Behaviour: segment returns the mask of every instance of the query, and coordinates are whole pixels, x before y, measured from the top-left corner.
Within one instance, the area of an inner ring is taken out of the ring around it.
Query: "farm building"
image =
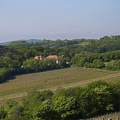
[[[42,56],[35,56],[34,59],[39,60],[43,60],[45,58]]]
[[[47,59],[59,59],[60,57],[61,56],[54,55],[50,55],[45,58]]]
[[[59,59],[60,57],[61,56],[54,55],[50,55],[45,58],[42,56],[36,56],[33,58],[39,60],[48,59]]]

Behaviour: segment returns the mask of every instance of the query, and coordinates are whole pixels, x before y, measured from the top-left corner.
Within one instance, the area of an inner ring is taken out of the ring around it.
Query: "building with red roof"
[[[50,55],[45,58],[47,59],[59,59],[60,57],[61,56],[54,55]]]

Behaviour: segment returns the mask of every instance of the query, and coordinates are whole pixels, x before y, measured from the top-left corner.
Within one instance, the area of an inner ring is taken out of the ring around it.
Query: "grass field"
[[[15,79],[14,79],[2,84],[0,84],[0,104],[1,104],[7,99],[11,98],[15,98],[17,99],[21,97],[26,94],[28,90],[35,89],[39,90],[48,89],[53,90],[53,91],[60,87],[65,88],[76,86],[83,86],[91,82],[98,80],[103,80],[115,82],[114,81],[120,80],[120,72],[118,71],[111,71],[95,69],[85,68],[81,68],[75,67],[73,68],[69,68],[56,70],[43,72],[31,74],[27,74],[23,75],[15,76]]]

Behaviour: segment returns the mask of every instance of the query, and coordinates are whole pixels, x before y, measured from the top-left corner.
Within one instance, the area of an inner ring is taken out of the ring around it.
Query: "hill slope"
[[[9,81],[3,84],[0,84],[0,102],[4,101],[6,99],[13,98],[17,98],[21,97],[26,94],[26,92],[30,90],[31,89],[35,89],[39,90],[48,89],[53,90],[53,91],[60,87],[65,88],[76,86],[82,86],[86,85],[91,82],[98,80],[102,80],[111,81],[113,82],[117,80],[120,80],[120,72],[116,71],[111,71],[95,69],[81,68],[67,68],[65,69],[55,70],[51,71],[36,73],[32,74],[20,75],[15,77],[15,79]]]

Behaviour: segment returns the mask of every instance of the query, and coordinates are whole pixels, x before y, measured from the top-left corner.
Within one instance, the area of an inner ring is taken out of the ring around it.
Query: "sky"
[[[53,40],[60,39],[66,39],[87,38],[94,38],[99,39],[100,37],[114,35],[120,35],[120,0],[0,0],[0,42],[10,41],[24,39],[49,39]]]

